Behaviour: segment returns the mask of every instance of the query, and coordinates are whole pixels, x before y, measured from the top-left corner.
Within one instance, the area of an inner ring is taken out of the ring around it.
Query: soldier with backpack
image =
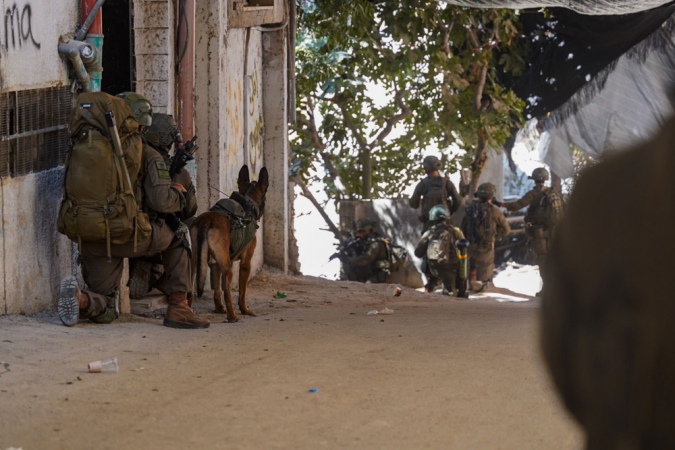
[[[467,207],[461,228],[470,244],[469,251],[469,257],[471,274],[470,278],[481,282],[481,286],[476,292],[484,292],[489,286],[495,269],[494,264],[495,253],[494,249],[496,237],[509,234],[511,230],[504,215],[497,207],[492,204],[496,188],[492,183],[482,183],[474,195],[479,199]]]
[[[437,205],[444,205],[452,216],[460,206],[460,197],[454,184],[446,177],[442,177],[439,172],[441,168],[441,162],[437,157],[429,155],[425,157],[423,161],[423,166],[427,176],[418,183],[409,201],[410,207],[414,209],[421,208],[419,219],[423,224],[423,228],[422,233],[426,232],[430,227],[433,224],[429,217],[431,209]],[[427,292],[432,292],[438,281],[430,272],[427,259],[424,256],[422,264],[422,269],[427,278],[427,284],[425,287]]]
[[[88,290],[80,291],[76,277],[67,277],[62,280],[57,309],[61,320],[66,326],[73,326],[82,318],[97,323],[110,323],[119,317],[119,290],[124,258],[152,257],[160,253],[165,270],[163,288],[170,299],[163,325],[175,328],[208,328],[210,321],[199,318],[187,304],[187,293],[192,291],[189,263],[189,238],[186,227],[172,215],[185,208],[185,187],[172,181],[166,163],[160,154],[142,141],[141,134],[152,122],[152,108],[147,99],[135,93],[126,93],[117,98],[101,92],[80,93],[70,125],[72,145],[67,156],[63,198],[57,220],[58,231],[78,243],[80,264]]]
[[[419,220],[424,223],[423,232],[427,231],[432,224],[429,216],[432,208],[437,205],[443,205],[448,209],[450,214],[454,214],[459,207],[460,203],[459,195],[455,186],[448,177],[442,177],[439,172],[441,165],[440,160],[434,156],[426,156],[423,161],[423,166],[427,176],[418,183],[413,194],[409,200],[410,207],[414,209],[421,208]]]
[[[555,228],[563,218],[564,212],[564,203],[561,195],[553,189],[545,186],[545,182],[549,179],[549,172],[544,168],[536,168],[529,178],[535,180],[535,187],[518,201],[505,203],[499,202],[493,199],[492,203],[509,211],[517,211],[527,206],[528,208],[525,218],[526,225],[526,232],[529,238],[530,250],[535,253],[540,270],[543,274],[545,270],[546,259],[550,244]],[[540,296],[545,292],[543,286],[541,291],[535,295]]]
[[[460,260],[460,253],[458,247],[464,239],[462,231],[449,223],[450,213],[444,205],[436,205],[431,209],[429,217],[432,225],[423,235],[415,250],[415,255],[420,258],[426,257],[431,274],[442,281],[445,293],[449,295],[464,297],[466,293],[466,278],[458,277],[458,272]]]
[[[167,166],[171,167],[172,161],[171,152],[174,147],[178,148],[184,143],[181,134],[172,116],[167,114],[152,113],[152,122],[143,135],[144,141],[161,155]],[[155,258],[149,259],[142,258],[130,260],[129,294],[132,299],[143,298],[157,283],[161,278],[164,271],[161,261],[161,255],[157,255]],[[184,194],[185,205],[181,211],[173,214],[189,227],[192,219],[196,215],[197,209],[196,191],[189,172],[184,169],[173,177],[173,181],[183,186],[187,190]],[[158,288],[162,289],[161,283]]]

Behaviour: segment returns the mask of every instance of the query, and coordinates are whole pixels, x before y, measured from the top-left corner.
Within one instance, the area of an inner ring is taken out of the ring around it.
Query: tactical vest
[[[493,215],[493,207],[490,203],[477,201],[468,207],[466,211],[467,229],[467,239],[473,248],[478,251],[488,251],[492,249],[496,238],[495,228],[492,223]]]
[[[231,260],[234,260],[249,243],[255,238],[258,227],[256,220],[251,214],[247,214],[241,204],[231,199],[221,199],[209,210],[218,213],[227,217],[230,223],[231,231],[230,247],[229,252]]]

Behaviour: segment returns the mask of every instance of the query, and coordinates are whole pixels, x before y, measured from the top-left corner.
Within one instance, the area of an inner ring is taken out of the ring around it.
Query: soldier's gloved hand
[[[498,207],[502,207],[503,205],[503,203],[499,201],[495,198],[492,199],[492,204]]]
[[[179,228],[181,224],[181,221],[175,215],[171,214],[167,214],[165,218],[165,222],[169,227],[172,231],[176,232]]]

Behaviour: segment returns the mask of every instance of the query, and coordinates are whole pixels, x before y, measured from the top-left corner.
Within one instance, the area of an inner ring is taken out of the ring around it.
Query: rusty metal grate
[[[68,145],[68,119],[73,106],[73,100],[68,87],[51,88],[19,91],[0,94],[0,177],[17,177],[54,168],[64,163]]]

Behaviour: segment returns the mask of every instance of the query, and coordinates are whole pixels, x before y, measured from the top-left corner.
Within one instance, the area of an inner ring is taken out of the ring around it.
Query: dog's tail
[[[210,230],[208,223],[203,223],[198,226],[196,256],[197,294],[200,299],[203,296],[208,264],[209,251],[208,248],[208,241],[207,237]]]

